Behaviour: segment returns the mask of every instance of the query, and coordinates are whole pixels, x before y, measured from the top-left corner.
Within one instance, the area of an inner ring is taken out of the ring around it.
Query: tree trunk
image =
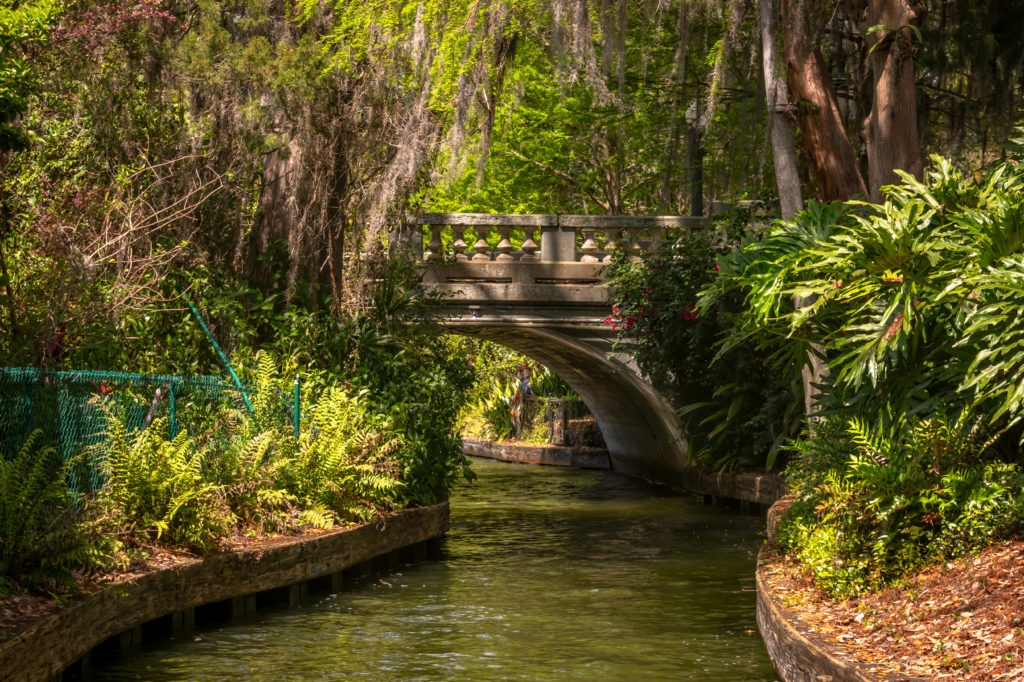
[[[256,288],[266,295],[280,282],[282,273],[277,270],[283,265],[279,258],[285,254],[291,228],[297,219],[294,200],[297,170],[295,166],[297,149],[290,149],[289,155],[282,159],[275,150],[264,155],[262,173],[262,184],[258,201],[258,213],[250,232],[246,262],[246,271]]]
[[[868,181],[871,202],[881,202],[881,186],[900,182],[895,169],[902,169],[919,178],[923,175],[923,163],[919,143],[914,58],[917,49],[914,45],[914,28],[923,25],[925,11],[924,6],[916,0],[868,0],[865,30],[878,26],[889,27],[874,31],[867,39],[872,51],[868,58],[873,80],[873,102],[862,131],[868,158]]]
[[[690,216],[704,216],[703,191],[703,163],[704,151],[699,123],[694,122],[689,127],[687,135],[687,155],[688,181],[690,193]]]
[[[858,170],[855,152],[846,132],[833,85],[820,51],[814,44],[803,12],[797,12],[797,0],[781,0],[781,8],[787,76],[791,99],[796,105],[798,122],[803,136],[803,147],[810,166],[819,185],[820,198],[827,200],[845,200],[857,195],[868,196],[867,187]]]
[[[782,57],[778,51],[775,39],[777,31],[777,12],[774,0],[761,0],[760,7],[762,46],[762,62],[764,75],[766,102],[769,118],[769,129],[773,150],[773,157],[782,218],[788,221],[802,208],[803,203],[797,164],[797,160],[792,122],[789,117],[789,105],[783,80],[780,76],[784,69]],[[815,403],[818,390],[814,387],[827,376],[827,366],[816,354],[812,354],[801,368],[801,381],[808,427],[813,434]],[[808,305],[813,301],[798,297],[793,303],[799,308]]]
[[[775,40],[777,29],[777,12],[774,0],[761,0],[760,7],[762,46],[762,59],[769,130],[773,153],[773,158],[782,219],[789,220],[801,209],[803,204],[798,169],[793,127],[790,117],[788,97],[782,75],[785,71],[785,66]]]

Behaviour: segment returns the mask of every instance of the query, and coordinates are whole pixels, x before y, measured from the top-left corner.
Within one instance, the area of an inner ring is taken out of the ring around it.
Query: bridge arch
[[[602,271],[614,250],[622,250],[634,258],[657,247],[667,229],[703,229],[707,219],[676,216],[605,216],[466,214],[425,214],[408,218],[410,227],[427,229],[412,241],[422,260],[422,289],[439,295],[438,318],[450,331],[500,343],[545,365],[565,380],[586,402],[602,431],[615,469],[624,473],[685,487],[695,470],[688,456],[688,446],[672,404],[642,377],[628,357],[611,352],[615,334],[602,321],[611,311]],[[513,244],[512,235],[519,229],[524,236],[517,251]]]
[[[601,343],[596,347],[592,340],[581,339],[563,330],[528,326],[470,325],[449,325],[450,331],[495,342],[508,347],[548,367],[568,383],[583,399],[594,416],[603,435],[616,471],[662,482],[670,482],[688,465],[686,440],[678,425],[674,409],[667,400],[625,363],[607,356],[607,343]]]

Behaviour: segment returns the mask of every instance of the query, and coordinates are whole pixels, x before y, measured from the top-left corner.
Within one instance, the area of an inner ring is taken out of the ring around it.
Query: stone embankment
[[[789,490],[778,474],[746,472],[734,473],[714,473],[694,466],[687,468],[668,482],[672,487],[698,493],[714,499],[718,498],[756,504],[769,507],[786,494]],[[517,443],[464,439],[462,449],[465,454],[509,462],[561,466],[569,466],[590,469],[613,469],[612,462],[608,450],[599,448],[578,448],[549,445],[537,446]]]
[[[578,448],[550,445],[534,445],[467,439],[463,439],[462,449],[464,454],[508,462],[560,466],[566,466],[590,469],[611,469],[611,463],[608,450],[600,448],[582,447]]]
[[[798,615],[784,605],[784,600],[774,593],[772,582],[766,578],[766,566],[774,557],[775,547],[773,537],[779,518],[793,501],[785,496],[769,508],[767,528],[769,539],[759,552],[756,575],[757,602],[756,611],[757,624],[769,655],[781,679],[786,682],[924,682],[916,678],[886,673],[870,672],[863,664],[843,658],[832,645],[803,624]]]
[[[114,647],[129,648],[140,643],[145,630],[165,630],[168,634],[190,630],[198,619],[224,617],[236,619],[251,615],[259,604],[277,601],[301,602],[307,589],[340,589],[346,572],[398,552],[414,552],[447,532],[449,517],[448,502],[427,507],[400,511],[386,516],[382,524],[368,524],[311,535],[280,538],[159,569],[127,581],[111,584],[73,599],[56,612],[0,645],[0,680],[14,682],[49,681],[76,662],[85,667],[93,647],[113,643]]]

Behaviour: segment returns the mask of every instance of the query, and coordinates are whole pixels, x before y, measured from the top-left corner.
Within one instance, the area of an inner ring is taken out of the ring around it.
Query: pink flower
[[[721,269],[719,265],[717,264],[715,265],[714,266],[714,270],[717,271],[721,271]]]

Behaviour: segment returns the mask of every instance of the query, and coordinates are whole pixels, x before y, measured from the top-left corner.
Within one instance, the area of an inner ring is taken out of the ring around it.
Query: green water
[[[452,524],[439,559],[401,566],[391,573],[368,576],[340,593],[316,596],[307,607],[260,610],[251,622],[202,630],[183,641],[165,640],[97,671],[92,680],[316,680],[354,678],[370,680],[683,680],[736,681],[777,680],[755,627],[754,562],[763,523],[758,517],[712,506],[614,474],[476,460],[477,483],[459,488],[452,498]]]

